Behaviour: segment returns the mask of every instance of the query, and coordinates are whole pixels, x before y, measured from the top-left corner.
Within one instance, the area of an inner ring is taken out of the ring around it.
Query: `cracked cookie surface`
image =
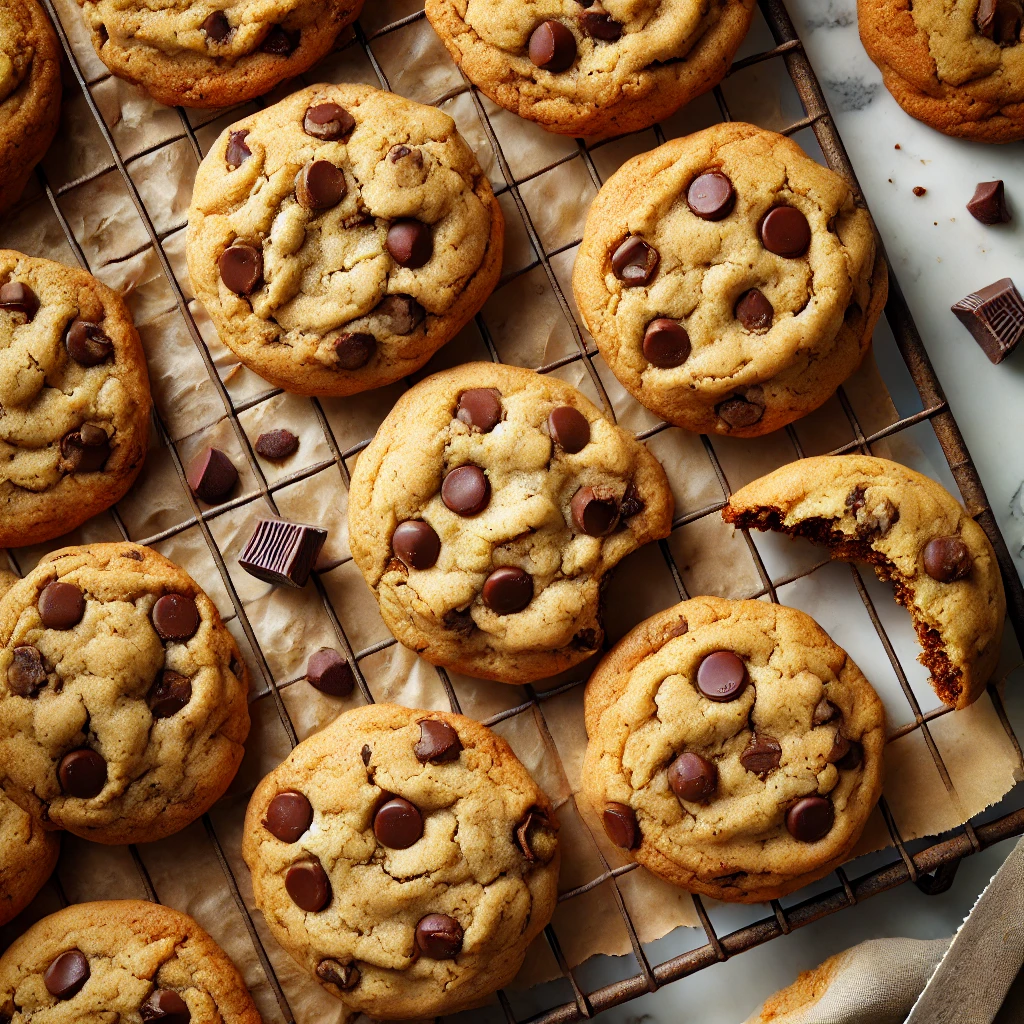
[[[892,461],[863,455],[819,456],[793,462],[735,491],[722,513],[726,521],[741,527],[778,530],[827,544],[835,558],[870,563],[882,580],[892,580],[897,601],[909,610],[922,650],[919,660],[931,671],[931,684],[942,701],[955,708],[965,708],[982,694],[998,662],[1006,608],[1005,594],[994,550],[983,530],[941,484]]]
[[[752,0],[598,0],[426,0],[426,15],[464,74],[496,103],[553,131],[573,135],[624,133],[646,128],[713,87],[725,76],[733,57],[749,27],[754,6]]]
[[[331,50],[340,31],[358,16],[364,0],[168,0],[78,0],[97,55],[115,75],[146,89],[159,103],[205,108],[231,106],[257,97],[281,82],[301,74]]]
[[[579,310],[616,378],[648,409],[685,429],[749,437],[771,432],[819,407],[861,363],[887,295],[887,276],[867,211],[857,207],[848,185],[782,135],[733,121],[672,141],[628,161],[605,184],[590,209],[572,280]]]
[[[180,830],[207,810],[228,786],[240,763],[249,726],[246,669],[235,642],[209,598],[184,571],[151,549],[125,542],[66,548],[49,554],[0,600],[0,783],[9,796],[40,821],[94,841],[115,844],[152,841]]]
[[[19,547],[48,540],[67,532],[122,498],[142,467],[148,443],[151,400],[145,358],[129,312],[119,295],[84,271],[9,250],[0,250],[0,546]]]
[[[261,1018],[237,969],[221,948],[190,916],[159,904],[135,900],[115,900],[74,904],[37,922],[0,957],[0,1014],[12,1024],[119,1021],[124,1024],[173,1018],[179,1024],[260,1024]]]
[[[187,253],[192,286],[217,326],[221,338],[247,366],[275,385],[304,394],[347,395],[392,383],[419,368],[475,315],[498,281],[505,224],[489,183],[451,118],[440,110],[362,85],[317,85],[301,91],[225,130],[199,168],[189,218]]]
[[[500,736],[463,716],[383,704],[353,709],[301,744],[255,789],[246,817],[242,852],[252,874],[256,902],[281,946],[351,1010],[386,1019],[432,1017],[478,1004],[517,974],[529,944],[548,922],[556,904],[559,855],[553,806]]]
[[[44,830],[29,814],[14,803],[0,789],[0,925],[6,924],[28,905],[53,871],[59,854],[59,836],[54,832]]]
[[[552,675],[586,659],[601,647],[600,599],[603,579],[624,557],[646,542],[670,534],[673,502],[663,468],[641,443],[606,419],[580,392],[553,376],[494,363],[473,363],[428,377],[401,397],[355,465],[349,497],[350,543],[354,559],[377,598],[384,621],[399,640],[429,661],[478,677],[520,683]]]
[[[1024,4],[1017,0],[858,0],[858,21],[861,39],[870,57],[880,69],[887,89],[908,114],[948,135],[985,142],[1004,143],[1024,139]]]
[[[777,898],[829,873],[851,853],[881,792],[885,723],[882,703],[853,661],[809,616],[795,609],[763,602],[700,597],[687,600],[641,623],[604,658],[586,686],[585,707],[588,743],[583,772],[583,790],[612,841],[657,875],[696,892],[727,901],[756,902]]]

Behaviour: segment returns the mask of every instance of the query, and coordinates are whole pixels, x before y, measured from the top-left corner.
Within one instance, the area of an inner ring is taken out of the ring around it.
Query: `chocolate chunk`
[[[275,429],[259,435],[254,446],[256,453],[262,457],[273,461],[285,459],[295,453],[299,446],[299,439],[287,429]]]
[[[570,511],[573,524],[578,532],[595,537],[603,537],[610,533],[617,525],[619,514],[619,505],[611,488],[601,486],[595,487],[586,486],[578,489],[570,502]]]
[[[444,628],[463,636],[469,636],[474,631],[475,627],[470,608],[460,610],[455,608],[446,612],[442,620]]]
[[[285,790],[276,794],[269,804],[263,826],[280,841],[289,844],[295,844],[309,828],[313,819],[313,807],[305,795],[295,790]]]
[[[195,635],[200,625],[200,615],[194,599],[184,595],[173,593],[161,596],[154,604],[152,612],[152,623],[161,639],[183,642]]]
[[[253,245],[246,242],[239,242],[225,249],[218,261],[219,272],[224,285],[231,291],[239,295],[250,295],[262,283],[263,269],[263,253]]]
[[[771,303],[759,289],[751,289],[744,293],[737,302],[734,311],[734,316],[748,331],[757,332],[768,330],[772,325],[774,317],[774,309]]]
[[[799,800],[788,809],[785,820],[787,829],[796,840],[807,843],[817,842],[827,835],[834,823],[834,809],[830,800],[820,796],[809,796]]]
[[[409,218],[395,220],[389,229],[386,238],[386,246],[393,259],[401,266],[411,269],[416,269],[425,265],[433,255],[433,240],[431,227],[423,222]]]
[[[737,395],[728,399],[716,406],[716,415],[731,428],[744,428],[752,426],[760,421],[764,412],[764,406],[745,397]]]
[[[379,807],[373,820],[373,830],[377,839],[383,846],[394,849],[405,849],[415,844],[423,836],[423,819],[418,809],[409,801],[401,797],[392,797]]]
[[[42,656],[36,647],[29,645],[14,647],[11,662],[7,671],[8,684],[13,694],[24,697],[33,697],[46,685],[47,675]]]
[[[958,536],[945,536],[931,539],[924,548],[923,559],[925,570],[930,577],[941,583],[947,583],[962,579],[970,574],[972,565],[971,554],[965,542]]]
[[[754,733],[747,747],[740,754],[740,762],[746,770],[763,778],[770,772],[780,765],[782,752],[780,743],[773,737]]]
[[[1020,39],[1022,23],[1024,19],[1024,3],[1020,0],[980,0],[976,14],[976,24],[981,34],[1001,46],[1009,46],[1017,43]]]
[[[202,25],[202,29],[210,40],[217,42],[223,42],[229,35],[231,31],[231,27],[227,17],[223,11],[214,11],[205,20]]]
[[[360,369],[369,363],[376,351],[377,345],[376,340],[371,334],[363,332],[341,334],[334,343],[335,353],[338,365],[342,370],[353,371]]]
[[[630,481],[626,488],[620,507],[620,525],[625,520],[639,513],[645,508],[645,504],[640,498],[633,481]]]
[[[172,717],[189,704],[192,696],[192,684],[189,678],[171,670],[164,669],[150,690],[147,700],[154,720]]]
[[[604,829],[610,840],[619,848],[630,850],[639,845],[640,836],[638,824],[634,810],[629,806],[618,803],[608,803],[605,807],[602,817]]]
[[[360,972],[354,963],[343,964],[333,959],[326,959],[319,962],[316,968],[316,973],[319,979],[325,983],[332,984],[343,990],[353,989],[360,979]]]
[[[0,308],[9,312],[24,314],[28,321],[32,320],[39,308],[40,303],[34,291],[26,285],[19,282],[10,281],[0,287]]]
[[[394,532],[392,543],[395,554],[410,568],[421,570],[428,569],[435,565],[439,556],[441,544],[440,539],[435,531],[428,523],[418,520],[409,520],[399,524]]]
[[[85,367],[91,367],[102,363],[113,355],[113,342],[98,325],[75,318],[69,326],[65,338],[65,343],[69,356],[76,362]]]
[[[301,909],[308,912],[317,912],[323,909],[330,901],[332,894],[329,880],[319,860],[313,859],[298,862],[290,867],[285,878],[285,888],[294,903]]]
[[[769,211],[761,221],[760,236],[764,247],[773,253],[788,258],[797,258],[803,256],[809,247],[811,239],[810,225],[802,212],[790,206],[778,206]]]
[[[967,204],[968,211],[980,222],[989,225],[1007,223],[1012,219],[1005,198],[1004,184],[1002,180],[993,181],[978,183],[973,197]]]
[[[688,623],[686,619],[680,615],[677,622],[668,630],[667,637],[668,639],[678,637],[684,635],[688,632]]]
[[[230,132],[225,151],[225,162],[230,169],[236,169],[253,154],[245,141],[249,133],[247,129]]]
[[[307,134],[324,141],[337,141],[345,138],[354,130],[356,122],[350,113],[344,108],[332,101],[309,106],[304,114],[303,129]]]
[[[306,679],[316,689],[331,696],[346,697],[352,692],[355,682],[354,673],[348,661],[338,652],[331,648],[324,647],[313,653],[307,660]]]
[[[515,838],[516,844],[529,862],[536,862],[539,858],[533,847],[533,843],[536,842],[538,832],[553,832],[553,827],[546,814],[537,807],[532,807],[515,828]]]
[[[238,482],[238,471],[226,454],[220,450],[212,447],[207,447],[198,454],[189,465],[186,476],[189,487],[197,497],[209,504],[216,504],[226,500]]]
[[[469,464],[458,467],[448,473],[443,482],[441,492],[442,500],[446,507],[460,516],[471,516],[479,513],[488,505],[490,496],[490,484],[482,469],[476,466]]]
[[[669,318],[658,318],[648,323],[642,343],[642,350],[645,357],[653,366],[660,368],[674,368],[684,363],[691,353],[691,343],[687,331],[679,324]]]
[[[721,220],[733,210],[735,203],[735,192],[731,181],[723,172],[715,170],[702,173],[690,183],[687,193],[687,203],[692,212],[700,218],[711,221]]]
[[[106,431],[96,425],[85,423],[79,430],[68,433],[61,439],[61,453],[65,469],[71,473],[99,472],[103,467],[112,453]]]
[[[327,537],[327,531],[318,527],[274,519],[261,519],[248,543],[239,558],[239,565],[253,576],[266,582],[300,588],[305,585]]]
[[[653,277],[658,265],[660,256],[657,250],[638,236],[630,234],[614,251],[611,256],[613,273],[627,287],[633,287],[645,284]]]
[[[47,968],[44,974],[44,985],[49,993],[59,999],[69,999],[79,992],[90,976],[90,967],[86,956],[76,948],[60,954]]]
[[[530,59],[535,66],[555,74],[567,70],[574,62],[577,52],[577,45],[575,37],[567,27],[558,21],[548,20],[539,24],[530,36],[528,50]]]
[[[747,671],[743,661],[732,651],[717,651],[706,656],[700,663],[697,673],[697,688],[708,698],[717,702],[727,702],[737,699],[745,688],[748,681]]]
[[[418,921],[415,932],[415,945],[420,954],[435,960],[453,960],[461,950],[463,941],[463,928],[453,917],[441,914],[430,914]]]
[[[718,774],[716,765],[702,756],[692,752],[684,752],[673,761],[668,770],[668,782],[673,791],[680,800],[697,803],[707,801],[717,790]]]
[[[81,589],[76,585],[60,581],[56,581],[49,584],[41,591],[37,606],[43,626],[48,629],[67,630],[72,628],[80,622],[84,614],[85,606],[85,598]]]
[[[372,750],[368,744],[364,744],[361,751],[361,758],[364,766],[368,766],[372,756]]]
[[[580,23],[584,32],[591,37],[598,40],[611,42],[616,41],[621,37],[623,30],[623,25],[617,21],[598,3],[594,4],[580,14]]]
[[[307,210],[319,211],[331,208],[338,204],[348,191],[344,172],[328,160],[314,160],[303,168],[296,177],[295,192],[298,203]]]
[[[387,295],[371,313],[371,316],[378,316],[384,318],[386,322],[386,328],[390,333],[400,336],[405,336],[413,333],[426,318],[426,312],[419,302],[410,296],[406,295]]]
[[[144,1022],[158,1021],[162,1024],[189,1024],[191,1017],[190,1011],[181,996],[176,991],[165,989],[157,989],[140,1008],[140,1016]]]
[[[812,726],[817,727],[827,723],[833,720],[841,714],[836,705],[823,696],[816,706],[812,715]]]
[[[552,410],[548,417],[548,430],[551,437],[566,453],[573,454],[578,453],[589,443],[591,435],[590,424],[584,415],[571,406],[560,406]]]
[[[98,795],[104,787],[107,779],[107,765],[101,755],[88,747],[70,752],[63,757],[58,766],[58,776],[62,791],[69,796],[88,800]]]
[[[491,388],[477,388],[467,390],[460,395],[455,419],[483,433],[488,433],[497,425],[501,418],[502,412],[501,396],[498,390]]]
[[[858,742],[844,739],[844,743],[847,744],[848,749],[837,758],[834,762],[837,768],[844,770],[853,770],[859,767],[863,760],[863,746]]]
[[[521,568],[505,566],[494,570],[485,580],[482,590],[482,597],[484,604],[498,615],[512,614],[520,611],[529,605],[534,593],[533,578]]]
[[[298,47],[301,33],[288,31],[279,26],[273,26],[265,37],[260,47],[260,51],[271,55],[288,56]]]
[[[458,760],[463,747],[456,730],[449,723],[436,719],[425,719],[420,721],[420,737],[413,749],[414,754],[421,763],[441,764]]]
[[[992,363],[997,364],[1003,361],[1024,337],[1024,300],[1010,278],[1003,278],[963,298],[952,307],[952,311],[970,332]]]

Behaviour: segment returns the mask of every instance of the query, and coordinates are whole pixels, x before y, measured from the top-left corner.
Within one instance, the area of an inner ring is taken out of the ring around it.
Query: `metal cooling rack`
[[[982,824],[964,824],[949,838],[911,854],[883,798],[880,806],[897,857],[890,863],[853,879],[837,868],[835,887],[787,908],[772,900],[772,915],[725,935],[718,935],[699,896],[692,896],[707,942],[658,964],[650,963],[616,880],[638,866],[632,863],[611,869],[558,897],[564,903],[607,883],[630,938],[637,970],[622,980],[585,992],[564,956],[555,929],[549,925],[545,935],[573,998],[528,1018],[534,1024],[577,1022],[911,880],[927,895],[947,890],[962,858],[1024,831],[1024,808]],[[212,509],[201,509],[188,489],[179,452],[158,412],[154,411],[156,430],[171,456],[192,513],[184,522],[153,536],[133,539],[115,508],[110,511],[124,538],[152,545],[198,525],[267,687],[255,700],[271,699],[292,746],[298,739],[280,691],[299,679],[276,681],[211,531],[212,519],[261,498],[276,513],[275,494],[288,485],[336,468],[348,487],[349,465],[370,440],[342,449],[319,400],[310,399],[332,457],[268,484],[238,415],[281,393],[274,388],[234,404],[198,328],[163,242],[182,226],[160,233],[127,167],[130,161],[186,139],[198,163],[204,157],[196,132],[225,114],[217,110],[196,123],[179,107],[181,131],[142,152],[123,157],[91,91],[110,76],[86,78],[51,0],[44,0],[78,83],[113,161],[54,190],[40,168],[36,174],[70,247],[85,270],[90,263],[59,202],[63,196],[116,167],[148,235],[148,247],[156,254],[178,310],[198,350],[257,483],[257,489]],[[843,388],[837,394],[855,439],[833,452],[871,451],[871,445],[927,421],[938,439],[967,508],[993,543],[1007,592],[1010,618],[1019,642],[1024,643],[1024,592],[974,465],[930,363],[897,282],[891,274],[886,315],[900,351],[919,392],[924,408],[875,432],[865,433]],[[593,360],[598,353],[579,328],[550,260],[579,244],[579,239],[546,251],[519,186],[563,163],[580,158],[596,189],[603,183],[592,154],[615,139],[592,143],[576,139],[576,150],[516,180],[478,91],[468,81],[434,101],[439,105],[465,93],[470,96],[505,182],[495,193],[512,197],[537,258],[502,279],[501,285],[541,266],[575,340],[577,352],[536,368],[543,373],[580,361],[609,416],[615,415]],[[758,0],[776,44],[772,48],[737,61],[729,73],[767,61],[783,61],[806,114],[782,130],[787,136],[811,127],[829,166],[851,184],[861,205],[864,199],[819,85],[782,0]],[[946,789],[958,805],[955,788],[928,725],[951,710],[943,707],[923,713],[856,566],[849,566],[853,581],[910,706],[914,721],[890,734],[891,739],[919,730]],[[244,900],[212,820],[207,814],[202,821],[285,1021],[295,1019]],[[396,643],[392,638],[354,651],[320,576],[347,560],[320,566],[312,581],[332,623],[337,641],[354,667],[358,687],[365,701],[374,701],[360,662]],[[421,10],[367,33],[357,23],[338,48],[361,47],[383,89],[391,88],[373,43],[425,17]],[[827,561],[773,580],[748,533],[743,535],[762,587],[747,596],[778,600],[777,589],[820,569]],[[486,720],[488,726],[533,711],[543,722],[544,702],[586,681],[582,678],[543,692],[524,686],[522,703]],[[668,541],[658,543],[681,601],[688,596]],[[709,437],[700,438],[725,495],[731,493],[726,473]],[[674,530],[721,511],[724,500],[677,517]],[[153,901],[159,898],[142,858],[133,846],[130,851],[145,891]],[[1022,754],[994,685],[988,691],[1019,758]],[[437,672],[454,712],[461,711],[456,691],[445,670]],[[500,359],[482,315],[475,321],[492,360]],[[497,999],[507,1024],[518,1024],[509,997],[499,991]],[[722,121],[732,120],[724,93],[718,86],[713,92]],[[794,459],[804,456],[799,437],[791,425],[787,430]],[[671,427],[663,422],[635,435],[643,441]],[[653,128],[658,144],[666,140],[660,125]],[[7,552],[12,568],[19,570],[16,553]],[[67,902],[55,875],[58,896]]]

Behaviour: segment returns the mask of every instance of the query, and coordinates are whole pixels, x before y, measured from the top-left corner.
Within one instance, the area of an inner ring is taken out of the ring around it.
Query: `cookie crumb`
[[[922,186],[915,186],[912,190],[914,195],[918,197],[924,196],[928,190]]]

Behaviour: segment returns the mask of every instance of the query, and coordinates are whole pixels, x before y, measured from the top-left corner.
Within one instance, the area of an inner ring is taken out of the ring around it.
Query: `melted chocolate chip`
[[[376,340],[371,334],[363,332],[341,334],[336,340],[334,344],[336,358],[339,367],[344,370],[353,371],[360,369],[369,363],[376,351],[377,345]]]
[[[406,336],[414,332],[426,318],[426,312],[420,303],[409,295],[387,295],[370,314],[385,320],[385,329],[398,336]]]
[[[152,612],[152,623],[161,639],[180,642],[188,641],[198,630],[200,623],[200,615],[194,598],[174,593],[161,596],[154,604]]]
[[[68,433],[61,439],[61,453],[64,467],[71,473],[99,472],[103,467],[112,452],[106,432],[100,427],[86,423],[79,430]]]
[[[787,810],[785,819],[787,829],[796,840],[807,843],[817,842],[825,837],[832,828],[834,821],[834,807],[829,799],[819,796],[809,796],[799,800]]]
[[[348,191],[344,172],[328,160],[315,160],[303,168],[296,177],[295,188],[296,199],[303,208],[313,211],[322,211],[333,207],[339,203]]]
[[[164,669],[148,693],[147,701],[154,719],[162,719],[171,717],[188,705],[192,696],[192,684],[189,678],[171,670]]]
[[[46,969],[43,979],[47,992],[59,999],[69,999],[79,992],[90,976],[90,966],[84,954],[79,949],[72,949],[60,954]]]
[[[754,733],[748,745],[742,752],[739,759],[741,764],[746,770],[763,778],[765,776],[778,767],[781,761],[782,750],[779,741],[772,737]]]
[[[324,141],[338,141],[349,135],[355,128],[355,120],[348,111],[336,103],[328,102],[309,106],[304,114],[303,129],[307,134]]]
[[[368,744],[364,744],[361,751],[361,759],[365,767],[368,766],[372,757],[372,750]]]
[[[379,807],[374,817],[373,830],[377,839],[383,846],[393,849],[406,849],[415,844],[423,835],[423,820],[420,811],[409,801],[401,797],[392,797]]]
[[[263,253],[253,245],[246,242],[237,242],[222,252],[217,263],[223,284],[231,291],[239,295],[250,295],[262,283],[263,271]]]
[[[76,585],[60,581],[56,581],[49,584],[41,591],[37,605],[43,626],[48,629],[65,630],[71,629],[81,621],[85,610],[85,597],[80,588]]]
[[[295,844],[309,828],[313,819],[313,807],[305,795],[295,790],[285,790],[276,794],[268,806],[263,825],[276,839],[288,844]]]
[[[658,318],[650,322],[645,331],[642,346],[644,357],[655,367],[667,369],[676,367],[687,361],[692,349],[691,342],[687,331],[679,323],[667,318]]]
[[[32,320],[39,308],[40,303],[34,291],[28,286],[20,282],[10,281],[0,287],[0,309],[10,312],[24,314],[28,321]]]
[[[230,35],[231,27],[227,17],[223,11],[214,11],[205,20],[202,25],[202,29],[210,40],[217,42],[222,42]]]
[[[158,1021],[162,1024],[189,1024],[191,1015],[187,1005],[179,994],[172,990],[158,988],[140,1008],[140,1015],[143,1021],[147,1024]]]
[[[691,211],[700,218],[711,221],[716,221],[724,218],[733,210],[735,202],[735,194],[731,180],[723,172],[715,170],[704,172],[692,181],[687,192],[687,203]]]
[[[463,928],[453,917],[441,914],[430,914],[418,921],[415,932],[415,944],[421,955],[436,960],[453,960],[461,950],[463,941]]]
[[[392,539],[392,544],[395,554],[410,568],[421,570],[428,569],[435,565],[439,556],[441,544],[440,539],[435,531],[428,523],[418,520],[409,520],[398,525]]]
[[[639,844],[640,834],[635,812],[631,807],[618,803],[608,803],[603,811],[602,820],[605,831],[611,841],[618,847],[629,850],[633,849]]]
[[[317,977],[323,982],[334,985],[340,989],[347,990],[354,988],[358,983],[361,977],[359,969],[352,963],[342,963],[333,959],[324,959],[317,964],[316,971]]]
[[[498,615],[512,614],[520,611],[529,605],[534,593],[533,578],[521,568],[506,566],[493,570],[485,581],[482,590],[482,597],[484,604]]]
[[[538,831],[552,831],[552,825],[546,814],[537,807],[532,807],[515,828],[515,842],[527,860],[535,863],[539,858],[532,848],[531,838],[535,838]]]
[[[590,441],[591,433],[590,424],[584,415],[572,406],[560,406],[552,410],[548,418],[548,430],[551,437],[566,453],[575,454],[582,450]]]
[[[225,152],[225,162],[230,169],[236,169],[252,155],[251,151],[245,140],[249,134],[248,130],[242,129],[230,133]]]
[[[80,365],[90,367],[103,363],[113,355],[114,347],[112,341],[98,325],[75,318],[70,324],[65,337],[65,343],[69,356]]]
[[[627,287],[633,287],[645,284],[653,277],[658,265],[660,257],[658,251],[638,236],[630,234],[614,251],[611,256],[612,272]]]
[[[67,753],[58,765],[58,775],[62,791],[71,797],[89,799],[98,795],[105,786],[107,778],[107,765],[101,755],[90,749],[84,748]]]
[[[844,770],[854,770],[859,767],[863,761],[863,747],[859,742],[848,740],[843,740],[849,746],[845,753],[841,754],[834,762],[837,768]]]
[[[463,747],[456,730],[449,723],[436,719],[425,719],[420,721],[420,737],[413,749],[414,754],[421,763],[441,764],[458,760]]]
[[[748,681],[747,670],[742,660],[732,651],[717,651],[706,656],[699,665],[697,675],[697,687],[708,698],[717,702],[727,702],[737,699],[745,688]]]
[[[501,420],[502,408],[500,392],[493,388],[476,388],[467,390],[460,395],[455,418],[461,422],[483,433],[489,433]]]
[[[753,426],[760,421],[764,413],[764,405],[751,401],[745,397],[737,395],[730,398],[716,406],[716,414],[726,425],[732,428],[741,429]]]
[[[578,532],[595,537],[602,537],[612,532],[618,522],[619,505],[611,488],[601,486],[595,487],[586,486],[579,488],[573,497],[570,506],[572,522]]]
[[[323,909],[330,901],[332,894],[330,882],[319,860],[313,859],[298,862],[290,867],[285,878],[285,888],[294,903],[301,909],[308,912],[317,912]]]
[[[759,289],[751,289],[744,293],[737,302],[734,311],[734,316],[748,331],[759,332],[768,330],[772,325],[774,317],[774,307]]]
[[[760,236],[764,247],[771,252],[786,258],[798,258],[805,254],[811,242],[811,231],[809,223],[803,213],[793,207],[787,206],[778,206],[769,211],[760,223]]]
[[[668,780],[670,786],[679,799],[695,803],[706,802],[717,790],[718,774],[716,765],[699,754],[691,752],[683,752],[673,761],[668,770]]]
[[[458,515],[466,517],[478,514],[488,505],[490,496],[490,484],[482,469],[473,465],[463,465],[449,472],[444,479],[441,491],[442,500],[446,507]]]
[[[575,60],[577,52],[576,39],[570,30],[559,21],[547,20],[538,25],[530,36],[528,50],[530,59],[536,67],[554,73],[559,73],[568,69]]]
[[[827,723],[833,720],[840,715],[839,709],[830,701],[823,696],[815,708],[812,717],[812,725],[817,727]]]
[[[13,694],[24,697],[33,697],[46,685],[47,675],[42,656],[36,647],[28,645],[13,648],[11,663],[7,671],[8,684]]]
[[[976,14],[976,23],[980,34],[1002,46],[1010,46],[1018,43],[1021,35],[1022,21],[1024,21],[1024,3],[1020,0],[980,0]]]
[[[423,222],[409,218],[396,220],[389,229],[386,238],[386,246],[392,257],[400,266],[411,269],[417,269],[424,266],[433,256],[433,239],[431,227]]]
[[[271,55],[288,56],[297,48],[300,40],[300,33],[288,31],[279,26],[273,26],[265,37],[260,47],[260,51]]]
[[[616,41],[621,37],[623,30],[623,25],[617,21],[598,3],[594,4],[580,14],[579,22],[584,32],[589,36],[598,40],[612,42]]]

